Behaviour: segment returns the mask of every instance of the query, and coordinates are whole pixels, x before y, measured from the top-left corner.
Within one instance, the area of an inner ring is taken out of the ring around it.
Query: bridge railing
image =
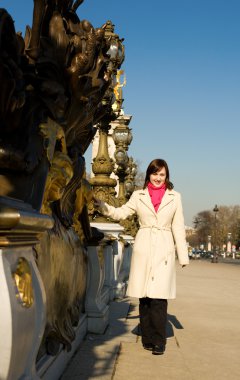
[[[127,286],[132,249],[133,237],[126,235],[122,235],[123,231],[120,225],[100,226],[105,235],[101,242],[89,245],[86,250],[87,268],[87,283],[85,301],[85,309],[80,318],[78,324],[75,328],[75,338],[68,352],[62,345],[55,355],[43,355],[38,361],[37,358],[46,325],[47,310],[45,289],[36,262],[36,251],[34,247],[38,242],[39,236],[48,229],[52,228],[53,222],[51,217],[46,217],[32,210],[24,211],[20,207],[11,223],[6,218],[6,211],[0,212],[0,276],[1,280],[0,293],[1,298],[0,333],[2,338],[0,344],[0,380],[23,379],[58,379],[75,351],[89,332],[99,334],[103,334],[109,324],[109,305],[112,300],[124,297]]]

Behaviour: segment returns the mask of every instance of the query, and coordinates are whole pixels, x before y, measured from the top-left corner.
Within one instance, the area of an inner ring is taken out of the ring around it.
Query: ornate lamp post
[[[125,196],[128,200],[129,199],[133,192],[135,188],[135,177],[137,173],[137,164],[134,162],[132,157],[130,157],[128,163],[128,165],[126,171],[126,176],[124,185],[125,187]],[[124,221],[124,225],[126,233],[133,236],[136,236],[137,230],[138,232],[139,226],[138,219],[136,215],[133,215],[126,220]]]
[[[97,155],[93,160],[92,170],[95,175],[95,177],[90,180],[94,193],[98,198],[103,200],[112,205],[117,206],[116,198],[114,197],[115,193],[116,180],[110,177],[111,174],[114,168],[114,162],[112,158],[110,158],[108,150],[108,132],[111,127],[110,123],[118,117],[120,110],[118,109],[113,109],[113,104],[115,100],[114,95],[114,86],[115,86],[117,70],[121,65],[124,59],[124,46],[122,43],[123,39],[120,39],[118,35],[114,33],[114,26],[111,21],[107,21],[105,25],[105,34],[104,34],[106,41],[109,46],[107,53],[109,56],[109,62],[107,68],[108,74],[111,79],[111,84],[109,88],[106,92],[102,102],[105,110],[105,114],[102,118],[98,125],[99,133],[99,142]],[[105,217],[98,215],[99,216],[94,215],[95,221],[106,221]],[[93,216],[94,212],[90,206],[89,214]]]
[[[125,193],[127,198],[129,199],[131,195],[134,190],[135,186],[135,177],[137,173],[137,166],[132,157],[129,158],[128,166],[126,170],[127,175],[125,181]]]
[[[95,175],[90,181],[91,185],[93,186],[95,195],[100,199],[104,200],[111,204],[112,202],[112,197],[110,197],[115,194],[114,186],[115,187],[117,183],[116,179],[110,178],[110,176],[114,168],[114,161],[109,157],[108,148],[108,140],[107,142],[108,135],[108,131],[110,127],[108,124],[99,124],[98,129],[99,127],[99,143],[97,155],[93,160],[92,170]]]
[[[127,117],[124,115],[118,117],[119,124],[115,127],[113,134],[113,138],[117,148],[122,148],[127,151],[130,144],[132,140],[132,137],[131,130],[128,126],[131,120],[131,117]]]
[[[121,40],[119,37],[114,31],[114,27],[113,23],[109,20],[108,20],[105,25],[105,38],[110,41],[110,45],[109,49],[107,53],[109,54],[110,58],[110,62],[107,68],[115,73],[116,75],[117,69],[119,69],[124,59],[124,51],[125,53],[124,45],[121,43],[125,40],[122,38]]]
[[[115,173],[119,179],[119,196],[118,194],[119,205],[126,203],[125,191],[124,184],[127,173],[126,171],[129,161],[128,154],[127,156],[128,147],[132,141],[132,137],[131,130],[128,126],[132,117],[128,116],[122,115],[118,117],[119,124],[115,128],[112,136],[116,146],[116,150],[114,154],[117,166]]]
[[[217,214],[219,210],[216,204],[213,210],[214,214],[215,214],[214,221],[214,247],[213,252],[212,263],[217,263],[218,261],[217,243]]]
[[[127,154],[128,148],[132,140],[131,130],[128,126],[132,117],[128,115],[122,115],[116,120],[120,123],[115,127],[112,137],[116,146],[116,150],[114,155],[116,160],[117,167],[115,173],[119,179],[119,192],[118,196],[119,206],[125,203],[132,193],[134,189],[134,178],[136,174],[136,165],[133,161],[132,157],[129,158]],[[119,223],[124,227],[124,231],[126,235],[136,236],[137,222],[135,215]]]

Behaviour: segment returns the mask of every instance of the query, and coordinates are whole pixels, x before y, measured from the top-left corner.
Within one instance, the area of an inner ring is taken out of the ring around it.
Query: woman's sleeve
[[[128,202],[120,207],[116,208],[102,201],[100,205],[99,210],[103,215],[111,218],[115,220],[118,220],[125,219],[129,216],[133,215],[136,211],[136,195],[134,192]]]
[[[183,212],[182,204],[181,200],[181,196],[179,193],[179,198],[177,201],[177,207],[172,223],[172,230],[177,250],[178,257],[180,265],[185,265],[189,264],[189,259],[187,246],[185,228]]]

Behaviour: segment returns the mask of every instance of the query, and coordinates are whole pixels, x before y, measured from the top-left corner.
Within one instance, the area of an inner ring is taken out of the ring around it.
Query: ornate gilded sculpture
[[[29,264],[25,258],[20,257],[18,261],[18,264],[16,269],[14,273],[13,274],[13,278],[15,283],[17,294],[16,294],[20,302],[23,306],[27,308],[31,306],[34,300],[32,282],[31,269]]]
[[[91,200],[92,194],[91,187],[85,179],[85,162],[83,156],[97,130],[93,126],[107,117],[113,96],[113,91],[109,89],[113,79],[113,74],[122,62],[115,60],[114,65],[111,59],[111,46],[112,40],[109,34],[109,22],[96,30],[87,20],[80,21],[76,11],[83,0],[34,0],[33,20],[32,27],[27,26],[24,38],[15,31],[13,20],[6,10],[0,8],[0,79],[1,83],[0,110],[0,195],[19,199],[30,204],[35,210],[51,215],[55,222],[54,229],[45,233],[36,249],[36,259],[45,287],[47,298],[47,324],[44,339],[39,355],[47,351],[52,354],[56,353],[60,343],[69,349],[74,338],[74,329],[84,308],[84,299],[86,287],[86,264],[85,247],[92,234],[87,211],[87,205]],[[106,97],[109,103],[106,107]]]

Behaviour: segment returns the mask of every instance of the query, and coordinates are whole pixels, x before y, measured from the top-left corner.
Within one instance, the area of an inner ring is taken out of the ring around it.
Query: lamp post
[[[107,53],[110,57],[110,62],[108,66],[108,69],[112,70],[115,74],[117,71],[117,69],[119,69],[124,59],[125,55],[125,49],[123,44],[121,43],[124,41],[124,37],[120,39],[118,35],[114,32],[114,24],[109,20],[108,20],[105,25],[105,31],[104,35],[106,39],[110,41],[109,51],[108,49]]]
[[[219,210],[216,204],[213,210],[214,214],[215,214],[214,221],[214,248],[213,252],[212,263],[217,263],[218,261],[217,243],[217,214]]]
[[[127,175],[125,181],[125,191],[127,199],[129,199],[134,190],[135,186],[135,179],[137,172],[137,165],[134,161],[132,157],[130,157],[128,162],[128,166],[126,171],[127,173]]]
[[[108,144],[108,133],[111,128],[111,124],[119,116],[121,109],[121,98],[119,101],[119,107],[113,108],[114,100],[115,102],[114,89],[116,79],[117,71],[120,67],[124,59],[124,45],[122,44],[123,40],[114,32],[114,26],[111,21],[107,21],[104,28],[105,28],[104,36],[108,49],[107,53],[108,57],[107,68],[107,75],[109,78],[110,83],[109,87],[105,92],[101,104],[102,104],[103,114],[99,116],[99,121],[97,125],[99,132],[99,142],[97,155],[93,160],[92,169],[94,176],[90,181],[93,188],[94,194],[96,197],[116,207],[118,206],[118,202],[115,196],[115,188],[117,184],[116,179],[110,177],[114,169],[115,164],[113,159],[109,157]],[[101,214],[97,215],[92,205],[89,205],[89,215],[96,221],[103,222],[109,220]],[[125,163],[127,159],[125,152],[121,151],[117,158]]]
[[[201,223],[201,219],[197,217],[196,217],[193,222],[195,227],[195,231],[197,234],[197,229],[199,224]],[[197,238],[198,247],[200,250],[200,239],[198,235]]]
[[[124,187],[125,179],[127,175],[127,169],[129,162],[129,158],[127,154],[128,148],[132,140],[131,130],[128,126],[131,120],[131,117],[123,115],[120,115],[117,120],[118,122],[112,134],[113,140],[116,146],[116,150],[114,154],[115,159],[117,167],[116,166],[115,173],[119,179],[119,193],[118,198],[120,206],[126,202],[125,190]]]
[[[197,226],[201,223],[201,219],[197,217],[196,216],[193,222],[195,227],[195,232],[197,235],[196,244],[197,242],[197,249],[195,251],[195,255],[194,253],[193,258],[198,259],[196,258],[201,258],[200,251],[200,239],[197,228],[199,227]]]

